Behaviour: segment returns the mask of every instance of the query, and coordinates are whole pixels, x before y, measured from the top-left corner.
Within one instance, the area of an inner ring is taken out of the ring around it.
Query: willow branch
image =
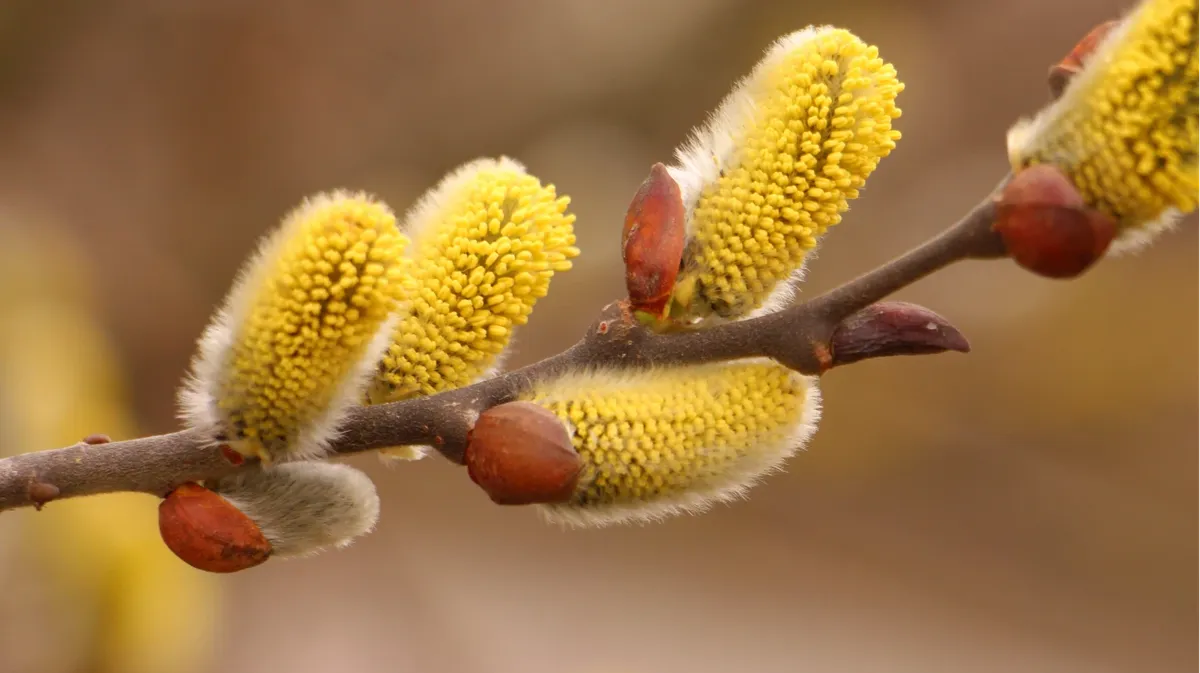
[[[461,463],[468,431],[481,410],[518,398],[537,382],[582,367],[640,367],[706,363],[767,356],[803,374],[820,375],[833,367],[873,357],[967,349],[966,340],[938,316],[917,307],[903,306],[871,311],[877,301],[959,260],[1004,257],[1003,246],[991,228],[994,212],[991,194],[957,223],[917,248],[825,294],[774,313],[707,329],[660,334],[649,330],[633,319],[624,301],[608,305],[580,340],[566,351],[526,367],[463,388],[413,400],[353,409],[344,423],[333,452],[344,455],[393,446],[430,445],[452,462]],[[125,491],[164,495],[183,482],[217,479],[244,469],[258,469],[253,460],[236,466],[197,432],[186,430],[169,434],[107,443],[94,439],[64,448],[23,454],[0,460],[0,511],[45,504],[51,500]]]

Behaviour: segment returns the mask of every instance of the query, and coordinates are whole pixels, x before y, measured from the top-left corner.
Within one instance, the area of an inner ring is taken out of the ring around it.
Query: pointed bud
[[[632,309],[645,312],[656,317],[662,317],[678,275],[686,236],[685,227],[685,212],[679,187],[662,163],[656,163],[634,196],[627,212],[622,233],[622,258],[626,267],[626,282]]]
[[[582,466],[582,460],[574,448],[567,430],[555,414],[531,402],[510,402],[484,411],[476,422],[468,437],[465,460],[470,478],[485,491],[495,503],[505,505],[518,505],[567,502],[574,493]]]
[[[948,351],[969,352],[970,348],[966,338],[942,316],[921,306],[903,302],[880,302],[861,310],[844,320],[835,331],[831,341],[831,366],[839,366],[871,358],[942,353]]]
[[[173,490],[159,506],[159,525],[161,537],[168,548],[182,560],[200,570],[216,573],[230,573],[254,567],[266,561],[271,555],[271,546],[256,523],[230,502],[215,492],[195,483],[186,483]]]
[[[1071,78],[1081,70],[1093,54],[1100,43],[1120,22],[1116,20],[1111,20],[1095,27],[1057,64],[1050,68],[1048,79],[1052,94],[1056,98],[1061,96]]]
[[[1112,219],[1086,206],[1083,197],[1065,174],[1053,165],[1040,164],[1018,172],[1003,190],[999,198],[994,229],[1000,234],[1011,257],[1022,267],[1048,278],[1070,278],[1080,275],[1104,255],[1116,234],[1116,226]]]

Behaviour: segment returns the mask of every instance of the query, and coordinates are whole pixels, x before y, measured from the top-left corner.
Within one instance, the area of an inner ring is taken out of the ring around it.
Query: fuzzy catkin
[[[557,196],[552,185],[544,186],[513,159],[473,161],[451,174],[415,207],[403,228],[413,238],[411,273],[416,285],[408,310],[396,326],[371,391],[374,401],[395,401],[471,384],[491,368],[509,344],[515,327],[525,324],[538,299],[546,295],[554,273],[571,269],[571,259],[579,255],[572,227],[575,217],[567,212],[568,198]]]
[[[538,300],[547,294],[554,274],[569,270],[578,254],[573,227],[575,216],[568,212],[569,198],[557,195],[554,185],[543,184],[514,159],[480,159],[461,166],[425,195],[408,214],[403,229],[412,237],[410,281],[413,287],[404,312],[392,333],[367,396],[370,404],[399,401],[468,385],[485,377],[499,367],[518,327],[526,323]],[[425,454],[423,447],[403,447],[381,450],[384,457],[415,459]]]
[[[574,498],[564,504],[539,506],[549,520],[584,526],[635,521],[648,521],[679,513],[703,511],[714,503],[733,500],[805,445],[816,429],[820,416],[820,394],[814,377],[803,376],[770,360],[752,360],[665,369],[635,370],[596,370],[580,372],[536,386],[525,398],[550,410],[565,424],[584,465]]]
[[[214,442],[223,441],[237,451],[268,463],[324,454],[346,411],[358,402],[383,349],[402,293],[407,239],[398,230],[394,216],[387,206],[362,194],[339,191],[315,196],[290,213],[246,264],[225,303],[203,335],[191,378],[181,394],[182,415],[191,427],[204,429]]]
[[[877,50],[846,30],[812,26],[779,39],[748,76],[739,83],[710,118],[677,153],[677,165],[668,169],[680,187],[688,217],[688,240],[669,315],[679,322],[739,319],[786,297],[787,283],[800,275],[806,257],[829,227],[836,224],[882,159],[890,154],[901,135],[891,125],[901,114],[894,101],[903,88],[894,67],[880,58]]]
[[[330,548],[341,548],[373,530],[379,516],[380,504],[374,484],[365,473],[344,464],[305,461],[282,464],[260,470],[245,470],[211,484],[212,489],[234,505],[256,523],[272,547],[272,556],[280,558],[315,554]]]

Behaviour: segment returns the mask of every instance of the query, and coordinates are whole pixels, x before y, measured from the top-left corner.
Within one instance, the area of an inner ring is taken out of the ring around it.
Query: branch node
[[[246,457],[239,453],[227,444],[220,444],[219,449],[222,456],[232,465],[239,466],[245,463]]]
[[[820,373],[824,373],[834,366],[834,355],[829,345],[819,342],[813,344],[813,354],[817,361]]]
[[[30,483],[28,487],[28,496],[34,507],[37,511],[41,511],[46,504],[58,498],[61,492],[59,488],[53,484],[41,481],[35,477]]]

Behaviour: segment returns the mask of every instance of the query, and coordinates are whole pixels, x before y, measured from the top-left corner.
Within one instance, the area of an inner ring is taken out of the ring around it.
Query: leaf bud
[[[1102,213],[1087,207],[1080,192],[1061,170],[1051,164],[1041,164],[1019,171],[1003,190],[999,198],[994,228],[1000,235],[1010,255],[1020,266],[1048,278],[1073,278],[1083,273],[1105,254],[1116,233],[1115,221]]]
[[[485,491],[495,503],[505,505],[518,505],[567,502],[574,493],[583,464],[564,425],[554,413],[532,402],[518,401],[495,406],[481,413],[468,436],[465,460],[470,478]]]
[[[159,506],[159,526],[161,537],[168,548],[183,561],[198,569],[214,573],[232,573],[259,565],[271,556],[271,546],[257,524],[233,504],[217,493],[196,483],[186,483],[171,491]]]
[[[686,238],[684,209],[679,186],[662,163],[656,163],[632,200],[626,215],[622,236],[622,258],[626,268],[626,283],[632,310],[645,312],[656,318],[662,317],[678,276]]]

